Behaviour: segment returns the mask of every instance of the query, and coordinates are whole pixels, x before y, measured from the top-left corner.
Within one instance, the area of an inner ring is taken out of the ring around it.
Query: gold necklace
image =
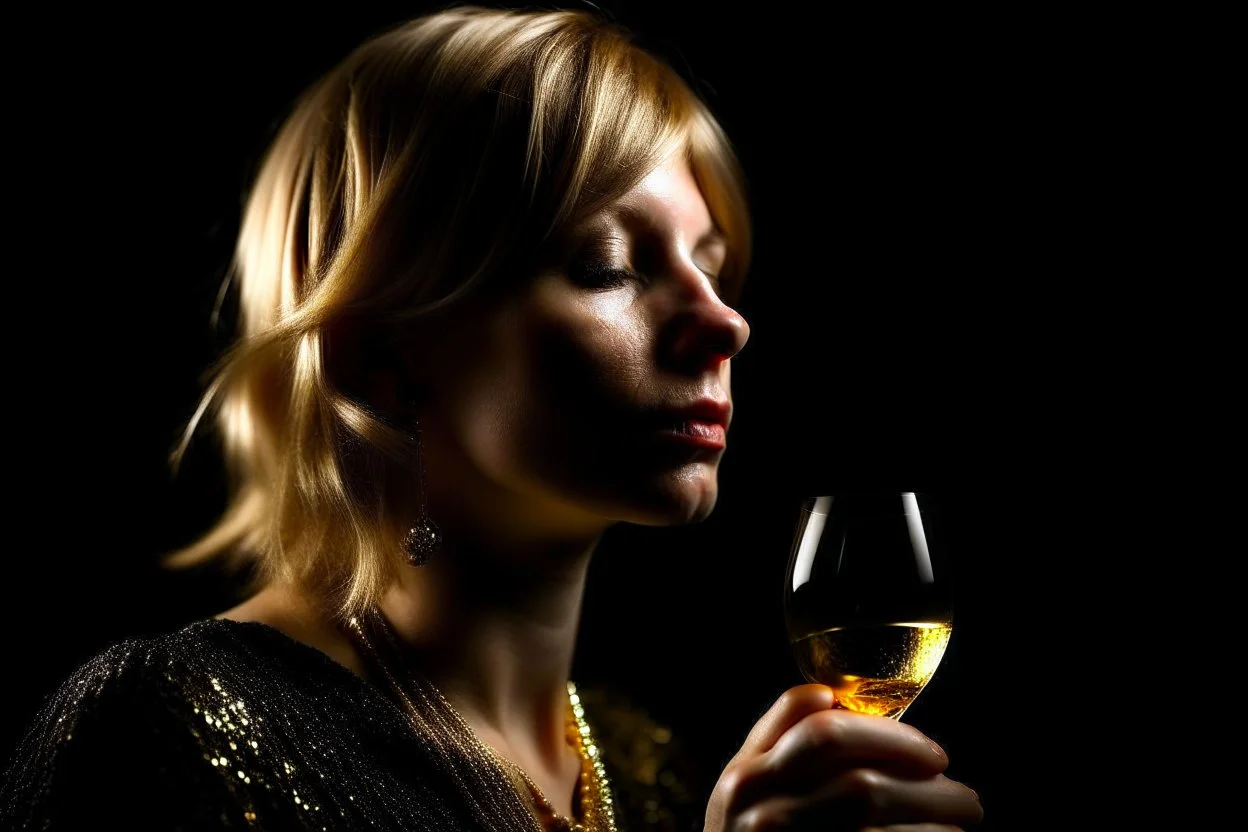
[[[441,758],[478,811],[496,822],[516,814],[515,800],[519,799],[517,776],[531,795],[533,807],[524,807],[531,823],[548,832],[617,832],[613,798],[599,747],[594,740],[574,684],[567,681],[569,711],[566,738],[576,747],[581,763],[578,791],[580,821],[560,814],[524,770],[482,741],[436,686],[399,659],[401,642],[379,610],[372,610],[366,620],[352,616],[346,629],[380,672],[403,705],[408,716],[421,734],[434,734],[431,750]],[[388,662],[367,631],[370,627],[378,634],[392,660]],[[404,686],[390,667],[403,666],[408,686]],[[426,707],[419,709],[412,697],[420,699]],[[499,782],[500,778],[511,786],[510,792]]]

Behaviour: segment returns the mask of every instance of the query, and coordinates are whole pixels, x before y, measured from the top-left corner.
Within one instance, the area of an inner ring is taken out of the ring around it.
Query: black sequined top
[[[458,789],[429,759],[411,722],[390,696],[319,651],[261,623],[206,618],[166,635],[117,643],[81,666],[51,695],[17,749],[0,788],[0,829],[321,830],[473,830],[457,802]],[[691,789],[691,768],[668,730],[610,693],[577,685],[612,784],[619,828],[625,830],[701,830],[703,810]]]

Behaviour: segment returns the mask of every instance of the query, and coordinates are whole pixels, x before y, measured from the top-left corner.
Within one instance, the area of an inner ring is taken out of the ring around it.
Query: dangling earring
[[[419,514],[417,520],[404,536],[403,547],[409,563],[415,567],[423,566],[441,548],[442,536],[441,531],[428,515],[426,493],[426,484],[420,426],[417,419],[414,424],[416,451],[418,463],[420,492],[419,499]]]

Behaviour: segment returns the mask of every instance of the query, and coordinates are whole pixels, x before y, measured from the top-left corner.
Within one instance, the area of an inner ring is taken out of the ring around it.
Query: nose
[[[737,354],[748,340],[750,329],[748,323],[736,310],[724,303],[703,278],[701,287],[686,292],[683,302],[669,322],[669,355],[673,362],[682,371],[696,374],[714,368]]]

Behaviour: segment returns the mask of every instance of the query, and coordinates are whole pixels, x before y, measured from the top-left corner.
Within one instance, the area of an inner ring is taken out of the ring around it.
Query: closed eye
[[[601,261],[585,261],[573,265],[569,270],[569,275],[574,282],[586,288],[604,290],[620,287],[637,276],[629,270],[616,267]]]
[[[723,293],[719,275],[706,270],[699,268],[703,275],[706,276],[717,296],[723,299]]]

